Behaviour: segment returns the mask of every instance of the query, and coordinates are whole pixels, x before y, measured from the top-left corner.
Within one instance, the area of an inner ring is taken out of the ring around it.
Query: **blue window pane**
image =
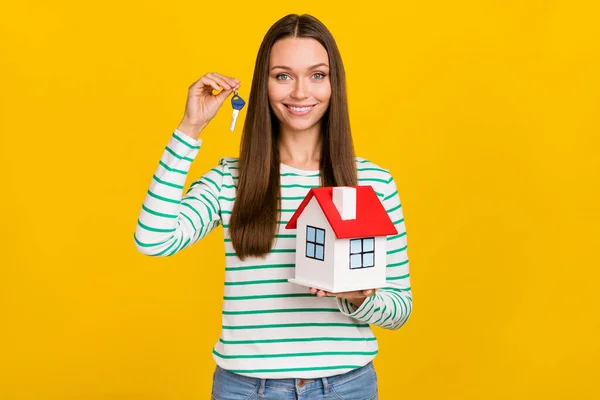
[[[315,245],[312,243],[307,243],[307,256],[310,257],[314,257],[315,251]]]
[[[350,268],[353,269],[357,268],[361,268],[361,255],[359,254],[357,255],[351,255],[350,258]]]
[[[374,266],[374,253],[364,253],[363,256],[363,266],[366,267],[370,267]]]
[[[314,242],[315,240],[315,228],[311,227],[307,227],[307,240],[310,241]]]
[[[374,238],[368,238],[363,240],[363,250],[364,252],[373,251],[374,247]]]
[[[351,249],[351,253],[360,253],[362,248],[361,243],[361,239],[352,239],[350,242]]]
[[[316,249],[315,256],[316,258],[320,260],[324,260],[324,246],[320,245],[316,245],[315,251]]]
[[[321,229],[317,229],[316,232],[316,243],[323,244],[324,244],[324,241],[325,231]]]

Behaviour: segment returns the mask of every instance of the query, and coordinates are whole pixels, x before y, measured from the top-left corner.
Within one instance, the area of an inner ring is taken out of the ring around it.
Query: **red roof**
[[[372,236],[380,236],[396,234],[398,233],[372,186],[367,185],[365,186],[348,186],[356,188],[356,204],[357,208],[356,213],[356,219],[350,220],[342,220],[341,216],[333,202],[333,187],[326,187],[312,188],[308,193],[286,226],[286,229],[296,229],[297,225],[297,220],[311,199],[315,197],[324,214],[332,228],[337,238],[350,238]]]

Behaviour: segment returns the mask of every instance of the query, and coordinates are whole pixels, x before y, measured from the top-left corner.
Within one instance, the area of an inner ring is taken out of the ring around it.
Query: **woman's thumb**
[[[218,104],[222,104],[225,100],[233,91],[232,89],[224,89],[216,95],[217,101],[220,103]]]

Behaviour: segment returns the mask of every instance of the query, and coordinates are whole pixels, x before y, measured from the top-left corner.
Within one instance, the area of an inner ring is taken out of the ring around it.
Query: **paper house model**
[[[381,201],[371,186],[350,186],[348,187],[326,187],[312,188],[308,193],[286,226],[286,229],[296,229],[296,242],[295,277],[288,281],[307,286],[317,288],[334,293],[339,292],[380,288],[386,283],[386,251],[387,235],[398,234]]]

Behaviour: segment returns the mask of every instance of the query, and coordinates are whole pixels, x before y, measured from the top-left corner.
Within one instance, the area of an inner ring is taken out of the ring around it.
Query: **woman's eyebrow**
[[[329,66],[325,63],[320,63],[315,65],[314,65],[307,68],[309,70],[315,69],[323,66],[329,68]],[[275,66],[271,68],[271,70],[279,68],[280,69],[288,70],[292,70],[292,68],[285,66]]]

